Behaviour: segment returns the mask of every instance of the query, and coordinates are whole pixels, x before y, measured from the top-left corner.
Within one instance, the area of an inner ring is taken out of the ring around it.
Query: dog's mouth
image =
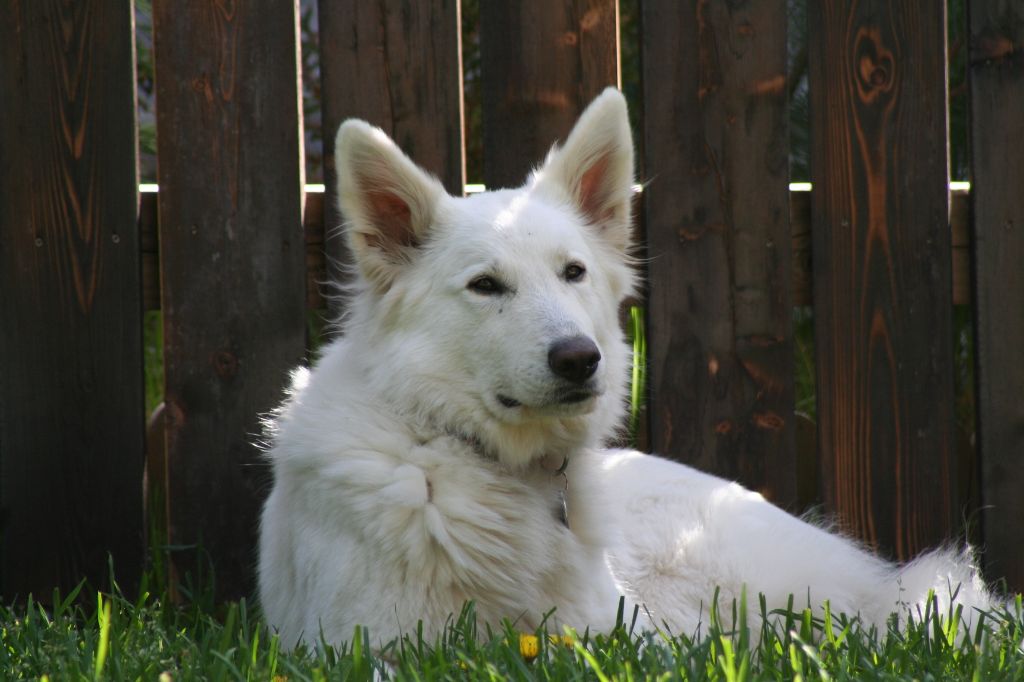
[[[559,393],[548,405],[576,405],[587,401],[600,395],[600,391],[581,389],[576,389]],[[496,399],[505,408],[512,409],[523,407],[523,403],[509,396],[502,394],[497,394]]]
[[[502,394],[498,394],[497,397],[498,402],[505,407],[510,409],[519,407],[523,404],[510,397],[506,396]]]
[[[558,403],[561,404],[569,405],[583,402],[597,395],[595,392],[583,390],[575,390],[562,395],[558,398]]]

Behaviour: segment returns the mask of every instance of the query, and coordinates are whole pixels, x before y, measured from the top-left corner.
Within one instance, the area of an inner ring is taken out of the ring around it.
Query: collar
[[[569,455],[562,455],[560,462],[556,455],[547,454],[538,459],[541,468],[551,473],[553,478],[562,477],[562,484],[558,489],[557,494],[556,519],[567,528],[570,528],[568,516],[568,500],[567,496],[568,480],[566,473],[569,463]],[[446,434],[468,446],[479,458],[497,462],[497,457],[485,448],[479,438],[453,429],[445,429]]]

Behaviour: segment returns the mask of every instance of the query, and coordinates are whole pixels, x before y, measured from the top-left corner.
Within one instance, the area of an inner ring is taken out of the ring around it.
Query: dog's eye
[[[483,295],[497,295],[505,292],[505,287],[497,280],[491,276],[483,275],[472,279],[466,287],[475,293]]]
[[[586,273],[586,269],[580,264],[576,263],[572,263],[565,267],[563,275],[567,282],[577,282],[582,280]]]

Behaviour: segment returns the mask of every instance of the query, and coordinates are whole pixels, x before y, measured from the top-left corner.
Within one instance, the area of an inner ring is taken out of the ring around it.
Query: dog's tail
[[[895,580],[900,593],[898,605],[902,607],[907,616],[919,620],[929,615],[947,618],[955,615],[958,610],[965,623],[970,624],[976,622],[980,611],[990,611],[1001,603],[994,596],[981,577],[974,552],[969,546],[963,549],[944,547],[926,553],[910,562],[895,569]]]

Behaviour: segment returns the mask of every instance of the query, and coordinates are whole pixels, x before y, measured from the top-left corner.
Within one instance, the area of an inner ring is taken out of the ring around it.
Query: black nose
[[[589,338],[585,336],[575,336],[557,341],[550,348],[548,358],[549,366],[556,375],[575,383],[582,383],[594,374],[601,359],[601,354],[595,343]]]

